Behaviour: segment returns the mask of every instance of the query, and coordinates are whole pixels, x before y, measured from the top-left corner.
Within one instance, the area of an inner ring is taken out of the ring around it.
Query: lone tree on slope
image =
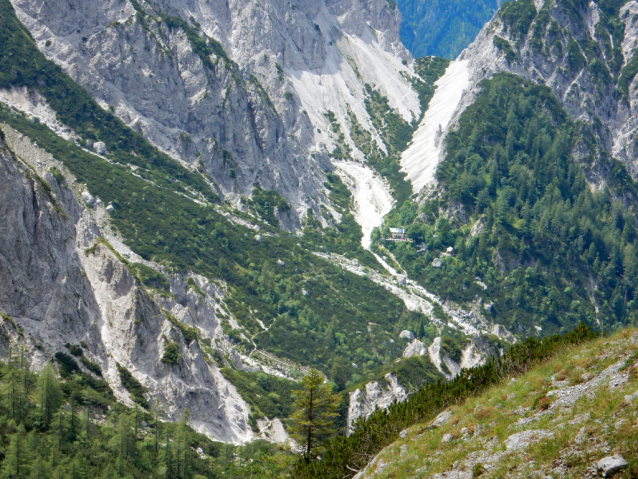
[[[332,394],[331,387],[317,370],[311,370],[308,375],[304,376],[301,381],[302,390],[295,392],[294,406],[296,410],[292,416],[293,425],[292,436],[299,444],[303,445],[303,457],[305,462],[308,463],[319,454],[319,445],[322,439],[335,433],[333,427],[333,419],[337,416],[336,412],[340,399],[338,395]]]

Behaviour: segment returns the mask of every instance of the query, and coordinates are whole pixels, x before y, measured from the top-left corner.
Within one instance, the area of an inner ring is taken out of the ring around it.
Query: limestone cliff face
[[[417,96],[401,72],[410,72],[409,55],[399,40],[400,13],[385,0],[311,1],[290,2],[242,0],[187,1],[79,0],[56,4],[42,0],[13,0],[17,14],[35,38],[42,52],[91,93],[106,108],[112,108],[121,119],[175,158],[210,175],[222,195],[237,203],[242,195],[249,196],[255,184],[267,189],[276,188],[293,206],[292,218],[281,218],[286,227],[295,227],[299,215],[325,201],[323,171],[332,168],[328,156],[335,142],[324,113],[334,111],[344,130],[350,126],[345,119],[348,110],[354,111],[363,126],[373,129],[363,105],[365,82],[380,90],[408,121],[420,114]]]
[[[634,137],[638,126],[636,115],[638,106],[636,88],[637,84],[632,61],[637,44],[638,26],[634,16],[638,11],[638,1],[628,1],[617,13],[606,16],[596,1],[591,1],[580,10],[571,11],[559,1],[542,2],[534,1],[535,17],[526,31],[510,24],[506,15],[499,13],[484,27],[474,42],[460,55],[459,60],[469,62],[470,84],[457,111],[456,118],[476,97],[480,81],[500,72],[509,72],[536,83],[548,86],[574,119],[580,120],[589,126],[592,135],[600,140],[606,151],[591,151],[583,144],[577,145],[574,152],[577,158],[586,160],[588,180],[600,187],[609,167],[608,157],[612,155],[626,164],[631,175],[636,178],[638,174],[638,151]]]
[[[0,310],[13,320],[3,320],[0,350],[4,354],[9,346],[17,343],[26,345],[36,371],[58,351],[66,351],[64,343],[85,344],[84,353],[102,368],[104,376],[120,401],[132,405],[132,400],[121,384],[117,364],[123,366],[148,389],[148,400],[159,400],[170,418],[177,419],[185,408],[191,409],[193,426],[213,437],[226,441],[241,442],[251,439],[253,434],[248,424],[249,409],[232,384],[225,380],[217,367],[202,351],[197,341],[188,344],[169,319],[168,312],[185,324],[198,329],[202,337],[215,340],[221,333],[215,311],[223,297],[220,288],[199,278],[194,278],[204,296],[188,288],[184,276],[171,277],[173,298],[163,298],[146,289],[137,279],[117,251],[126,254],[124,247],[113,238],[113,247],[99,239],[109,235],[98,226],[104,213],[104,205],[97,201],[92,208],[84,205],[71,177],[61,185],[50,172],[52,165],[64,172],[60,163],[32,144],[30,140],[4,126],[0,138],[0,213],[4,219],[0,227],[0,274],[6,287],[0,288]],[[181,356],[179,364],[171,365],[160,362],[167,340],[178,344]]]

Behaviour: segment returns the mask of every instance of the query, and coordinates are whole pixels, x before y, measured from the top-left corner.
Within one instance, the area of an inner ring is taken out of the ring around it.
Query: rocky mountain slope
[[[564,351],[556,358],[520,377],[516,377],[478,396],[446,409],[432,422],[417,424],[401,432],[401,438],[379,453],[355,478],[414,477],[444,478],[557,476],[564,477],[633,477],[636,473],[636,416],[634,404],[638,397],[638,333],[634,330],[627,330],[619,334]]]
[[[286,442],[280,418],[289,416],[294,379],[310,367],[322,369],[344,389],[401,358],[408,341],[399,337],[400,331],[426,321],[438,300],[414,284],[406,289],[390,266],[361,247],[369,245],[369,233],[394,200],[410,194],[395,161],[417,123],[447,62],[429,59],[414,63],[398,41],[398,14],[384,3],[307,5],[301,18],[296,8],[270,7],[290,29],[303,20],[303,35],[323,38],[323,48],[283,55],[290,43],[266,42],[272,50],[252,58],[240,46],[248,35],[221,31],[205,13],[226,11],[203,3],[199,17],[188,15],[175,4],[67,5],[54,13],[47,4],[0,2],[3,62],[0,68],[0,122],[7,139],[7,156],[29,164],[43,181],[33,180],[49,198],[56,223],[34,210],[29,225],[3,231],[6,283],[0,306],[8,322],[23,332],[6,338],[5,349],[21,343],[34,353],[33,369],[80,343],[85,358],[99,365],[120,401],[148,405],[155,398],[173,419],[189,407],[192,426],[216,439],[238,443],[261,437]],[[260,172],[228,184],[224,178],[238,157],[268,169],[264,182],[256,180]],[[285,102],[305,102],[312,136],[294,135],[295,121],[282,119],[291,110]],[[250,4],[232,6],[233,14],[251,15],[236,22],[238,32],[259,16]],[[27,195],[22,191],[5,204],[13,216],[28,208],[14,201]],[[277,62],[260,76],[256,65],[277,50]],[[370,183],[379,208],[371,208],[361,195]],[[472,328],[468,313],[450,310],[454,321]],[[358,267],[353,272],[332,258],[339,257]],[[301,162],[307,170],[295,170],[285,158]],[[73,30],[61,19],[73,17],[80,28]],[[20,189],[20,176],[14,173],[10,182]],[[319,187],[311,202],[298,199],[315,191]],[[379,173],[359,161],[369,158]],[[295,237],[289,233],[295,225],[304,227]],[[31,238],[31,232],[46,231],[48,236]],[[280,32],[281,22],[266,26]]]
[[[17,344],[25,345],[32,354],[32,366],[38,370],[57,352],[66,351],[65,344],[82,344],[84,356],[100,366],[103,377],[111,384],[117,399],[131,406],[135,400],[122,384],[119,369],[124,368],[137,378],[150,398],[161,398],[169,418],[177,419],[186,406],[192,411],[192,424],[200,431],[222,440],[239,442],[250,439],[253,434],[248,424],[249,409],[233,385],[225,379],[214,362],[209,361],[198,342],[188,341],[180,331],[184,324],[197,328],[202,338],[213,339],[220,334],[216,300],[224,297],[219,287],[198,277],[188,279],[200,285],[196,290],[190,288],[184,275],[172,275],[172,297],[160,296],[144,287],[135,268],[118,253],[106,238],[118,241],[99,225],[107,206],[99,201],[91,207],[78,203],[76,196],[85,191],[71,176],[62,174],[63,166],[23,135],[5,125],[2,135],[2,207],[5,220],[2,226],[2,275],[12,287],[2,290],[4,332],[1,346],[4,355]],[[165,345],[178,343],[181,354],[178,364],[174,366],[161,361]],[[128,251],[120,245],[120,251]]]
[[[18,17],[28,28],[44,54],[59,65],[106,108],[173,157],[211,177],[218,193],[238,205],[240,196],[250,196],[256,183],[265,189],[276,189],[292,204],[292,218],[281,217],[290,226],[297,226],[309,206],[320,216],[319,203],[327,203],[323,190],[324,170],[332,169],[328,156],[340,141],[326,115],[332,111],[349,147],[356,149],[348,134],[351,113],[365,129],[374,130],[364,104],[366,84],[379,91],[408,123],[421,114],[418,98],[404,74],[415,75],[407,62],[411,58],[398,39],[399,13],[384,1],[318,2],[299,2],[292,4],[277,2],[178,2],[130,1],[120,4],[76,1],[54,6],[44,1],[13,1]]]

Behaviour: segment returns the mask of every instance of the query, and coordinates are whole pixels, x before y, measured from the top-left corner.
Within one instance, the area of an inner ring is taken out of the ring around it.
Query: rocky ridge
[[[32,355],[32,367],[38,369],[57,351],[64,351],[66,343],[87,345],[83,354],[99,365],[119,401],[133,406],[133,400],[120,381],[118,365],[124,367],[147,389],[149,397],[159,399],[169,418],[177,420],[186,406],[191,410],[191,423],[198,430],[218,439],[233,442],[243,442],[254,437],[248,422],[249,408],[233,386],[221,374],[218,367],[196,342],[188,343],[170,317],[184,325],[196,328],[201,336],[215,341],[221,334],[217,311],[223,303],[223,288],[196,276],[192,278],[203,296],[189,287],[183,275],[170,276],[172,297],[163,296],[143,286],[125,256],[135,260],[135,256],[110,233],[104,221],[106,205],[94,198],[87,204],[82,190],[76,187],[72,177],[61,164],[16,131],[4,125],[2,137],[2,206],[3,210],[2,252],[15,251],[13,255],[2,254],[0,264],[2,274],[13,286],[12,290],[3,289],[0,298],[6,316],[3,323],[5,334],[0,345],[4,354],[13,344],[25,345]],[[180,354],[179,364],[173,366],[161,362],[164,346],[168,341],[178,344]],[[52,166],[63,175],[59,182],[51,172]]]

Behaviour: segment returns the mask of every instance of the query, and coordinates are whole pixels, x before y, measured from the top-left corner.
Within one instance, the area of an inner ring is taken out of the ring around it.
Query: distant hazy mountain
[[[466,0],[396,0],[403,17],[400,32],[403,43],[415,57],[434,55],[453,59],[457,57],[463,49],[469,45],[485,23],[492,17],[502,0],[478,0],[470,2]]]

